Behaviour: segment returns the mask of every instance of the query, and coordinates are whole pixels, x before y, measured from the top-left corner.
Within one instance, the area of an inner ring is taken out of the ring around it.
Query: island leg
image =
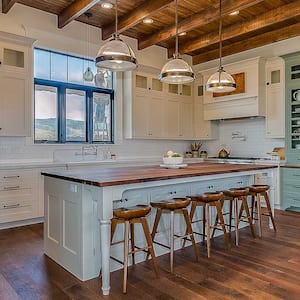
[[[101,254],[101,262],[102,284],[102,291],[103,295],[109,295],[110,289],[110,231],[111,221],[109,220],[100,220],[100,232],[101,238],[100,242]]]

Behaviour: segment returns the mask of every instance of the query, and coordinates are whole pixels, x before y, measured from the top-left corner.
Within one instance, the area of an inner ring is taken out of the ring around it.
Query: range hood
[[[203,107],[204,109],[204,120],[238,119],[242,118],[261,117],[265,117],[266,103],[266,90],[265,86],[266,82],[265,77],[265,58],[257,57],[225,66],[223,67],[231,74],[243,74],[243,81],[240,83],[243,88],[241,92],[237,90],[237,91],[220,96],[214,94],[210,92],[204,91]],[[204,82],[205,82],[213,70],[208,70],[204,72]]]

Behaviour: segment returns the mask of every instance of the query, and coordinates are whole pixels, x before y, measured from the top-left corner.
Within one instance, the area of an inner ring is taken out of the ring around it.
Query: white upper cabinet
[[[273,57],[275,58],[268,59],[266,63],[266,137],[273,138],[284,138],[285,134],[285,89],[284,60],[279,57]]]
[[[32,60],[33,51],[32,46],[34,40],[8,33],[0,32],[0,96],[0,136],[30,136],[31,132],[31,117],[32,97],[33,83]]]
[[[193,139],[198,140],[204,140],[217,139],[218,137],[218,126],[217,121],[212,121],[204,120],[203,92],[204,87],[203,84],[203,80],[201,76],[198,76],[194,83],[194,102],[193,117],[194,121],[193,124],[194,132]]]
[[[124,80],[124,134],[125,138],[160,139],[175,139],[190,140],[193,136],[193,84],[174,85],[162,83],[158,78],[158,74],[151,72],[133,71],[135,72],[125,72],[123,76]]]

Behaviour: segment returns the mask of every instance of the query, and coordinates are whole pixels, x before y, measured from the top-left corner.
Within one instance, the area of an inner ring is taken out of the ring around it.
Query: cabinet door
[[[267,62],[266,71],[266,76],[267,80],[266,87],[266,136],[273,138],[283,138],[285,129],[284,125],[285,115],[284,86],[284,78],[283,74],[284,70],[284,66],[283,62],[281,58],[275,58],[277,59],[272,59]]]
[[[7,72],[3,72],[0,76],[0,88],[1,92],[0,105],[0,136],[24,136],[29,135],[28,117],[29,117],[28,109],[27,105],[29,90],[29,85],[28,80],[25,75],[16,73]]]
[[[194,105],[193,112],[194,132],[193,139],[198,140],[202,140],[217,139],[218,137],[218,129],[216,121],[210,121],[204,120],[204,115],[203,110],[204,112],[203,99],[203,88],[202,79],[199,80],[194,83]]]
[[[136,94],[135,97],[134,101],[133,116],[134,120],[133,125],[133,136],[138,137],[147,137],[148,135],[148,118],[149,120],[148,102],[149,100],[143,95]]]
[[[162,137],[163,131],[163,111],[164,107],[163,102],[163,97],[153,96],[149,99],[148,106],[148,135],[153,138],[157,137],[158,138]]]
[[[180,126],[181,128],[179,136],[183,138],[187,138],[191,139],[193,136],[193,102],[190,100],[186,100],[181,102],[181,112],[180,116],[181,122]]]
[[[167,137],[174,138],[178,138],[180,135],[180,102],[177,97],[174,96],[174,98],[170,98],[165,101],[165,123],[165,136]]]

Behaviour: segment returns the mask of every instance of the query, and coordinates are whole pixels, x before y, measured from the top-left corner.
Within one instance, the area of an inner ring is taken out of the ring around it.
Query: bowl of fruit
[[[183,160],[183,156],[181,154],[174,152],[170,150],[165,154],[164,153],[163,159],[163,163],[167,165],[175,165],[182,164]]]

